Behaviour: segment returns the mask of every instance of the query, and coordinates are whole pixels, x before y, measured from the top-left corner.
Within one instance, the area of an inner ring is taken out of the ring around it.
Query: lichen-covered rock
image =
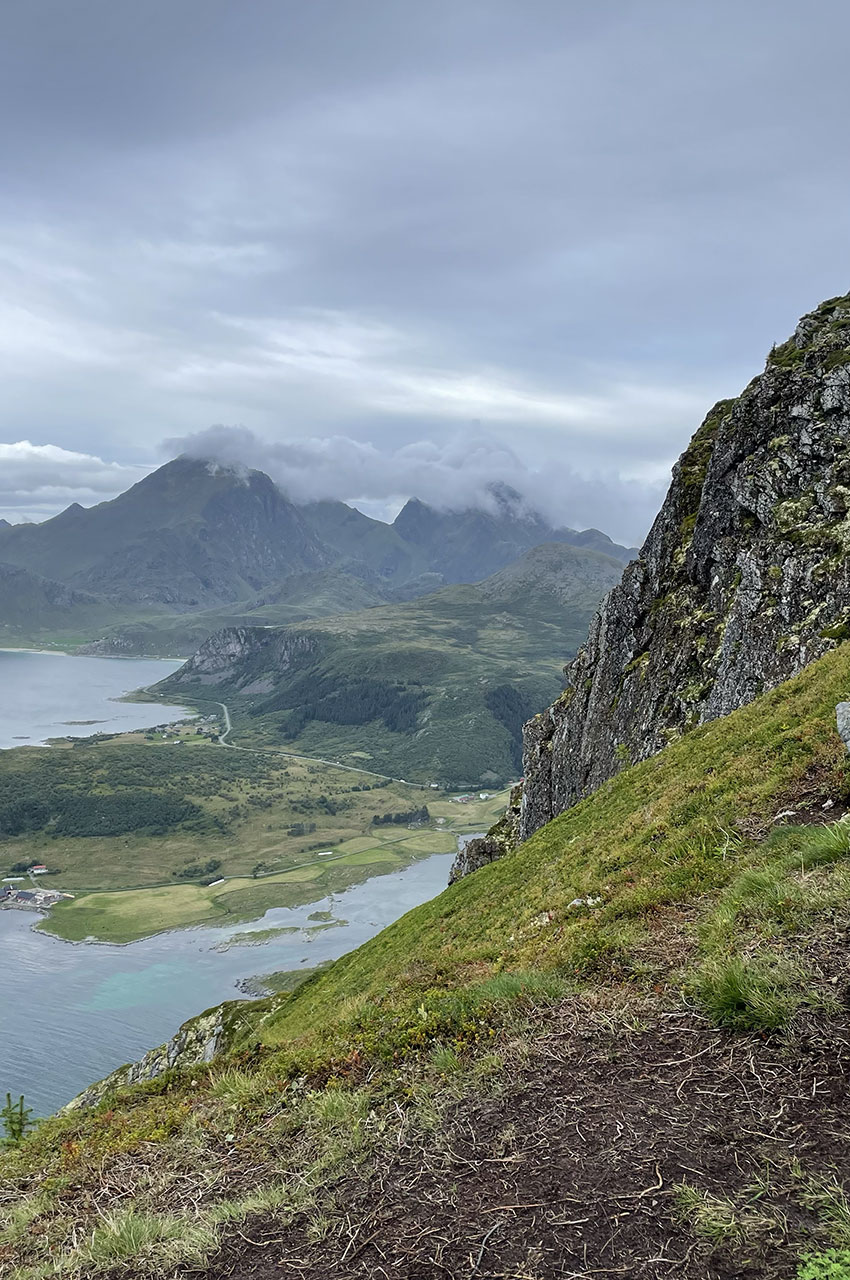
[[[138,1061],[121,1067],[102,1080],[92,1085],[61,1109],[66,1111],[95,1106],[116,1089],[156,1079],[170,1070],[209,1062],[226,1048],[229,1013],[235,1001],[212,1009],[186,1022],[167,1043],[148,1052]]]
[[[485,836],[467,841],[459,850],[450,870],[449,885],[454,883],[465,876],[498,859],[517,845],[519,837],[522,785],[517,785],[511,790],[508,807],[503,817]]]
[[[525,781],[520,828],[522,839],[588,794],[625,765],[646,758],[694,726],[729,713],[789,677],[850,633],[850,295],[830,300],[802,319],[792,339],[770,353],[765,369],[736,400],[716,404],[675,467],[669,493],[640,554],[605,600],[591,625],[587,643],[566,670],[566,688],[560,699],[526,726],[524,738]]]
[[[850,751],[850,702],[839,702],[836,708],[836,723],[838,733],[848,751]]]

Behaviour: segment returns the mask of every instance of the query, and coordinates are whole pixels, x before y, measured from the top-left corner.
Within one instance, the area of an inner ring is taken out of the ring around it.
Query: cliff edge
[[[715,405],[676,465],[667,498],[638,557],[603,602],[592,623],[585,645],[565,671],[566,689],[556,703],[526,725],[524,733],[525,782],[518,836],[523,840],[628,765],[647,758],[698,724],[726,715],[802,669],[850,633],[850,294],[826,301],[800,321],[792,338],[770,352],[764,372],[737,398]]]

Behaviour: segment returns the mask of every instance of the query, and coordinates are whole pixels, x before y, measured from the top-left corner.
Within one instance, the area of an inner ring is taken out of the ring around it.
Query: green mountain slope
[[[171,1054],[150,1058],[151,1082],[122,1090],[118,1072],[106,1104],[58,1117],[1,1159],[5,1198],[16,1205],[0,1239],[17,1280],[34,1280],[58,1249],[66,1276],[94,1275],[119,1261],[135,1275],[171,1274],[179,1262],[192,1263],[201,1275],[271,1275],[271,1243],[278,1271],[292,1260],[326,1275],[366,1274],[392,1255],[397,1276],[422,1275],[433,1246],[416,1204],[442,1226],[444,1204],[455,1222],[458,1178],[463,1178],[465,1206],[456,1246],[497,1265],[517,1239],[524,1250],[544,1246],[592,1271],[606,1267],[606,1242],[621,1223],[615,1260],[640,1275],[642,1261],[675,1242],[684,1277],[712,1275],[827,1276],[800,1259],[841,1248],[843,1191],[833,1162],[843,1154],[841,1099],[823,1075],[850,1028],[835,986],[847,968],[850,844],[845,824],[775,827],[775,814],[793,809],[795,818],[840,812],[848,793],[847,757],[835,731],[835,704],[850,688],[850,649],[845,645],[741,711],[697,729],[661,754],[625,771],[535,835],[517,853],[472,875],[283,997],[211,1011],[185,1028]],[[224,1054],[212,1064],[197,1061],[211,1042]],[[566,1213],[584,1228],[558,1235]],[[585,1163],[598,1144],[602,1165]]]
[[[88,593],[77,591],[28,571],[0,563],[0,643],[39,644],[59,634],[83,634],[112,622],[116,616],[116,610],[105,601]]]
[[[304,517],[324,544],[330,547],[344,560],[356,560],[369,567],[389,583],[397,584],[414,579],[431,568],[429,558],[414,544],[407,542],[393,526],[371,518],[339,501],[323,501],[309,504],[302,508]]]
[[[336,567],[291,574],[254,596],[228,606],[199,612],[141,618],[136,621],[122,621],[101,629],[97,637],[79,646],[81,652],[96,654],[150,654],[165,657],[183,657],[196,649],[215,632],[227,627],[281,626],[371,607],[386,600],[388,594],[372,575],[359,569],[355,574]]]
[[[411,602],[376,607],[279,632],[244,628],[213,636],[181,670],[157,687],[166,696],[226,700],[234,716],[237,742],[270,745],[363,766],[391,776],[463,786],[496,786],[520,773],[521,724],[545,698],[557,695],[562,663],[577,650],[600,596],[620,578],[621,564],[599,553],[558,544],[536,548],[515,565],[479,585],[456,585]]]

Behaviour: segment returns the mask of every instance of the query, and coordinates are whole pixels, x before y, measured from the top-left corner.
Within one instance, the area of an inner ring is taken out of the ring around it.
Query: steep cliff
[[[309,632],[286,628],[257,626],[253,627],[227,627],[211,635],[177,672],[159,683],[158,688],[166,693],[194,685],[218,686],[244,694],[268,692],[280,678],[294,666],[308,661],[319,652],[319,640]]]
[[[850,295],[829,300],[801,320],[792,338],[771,352],[764,370],[737,399],[715,405],[676,466],[668,495],[640,554],[601,605],[583,648],[566,670],[566,689],[558,701],[526,726],[524,737],[525,782],[520,829],[522,840],[629,764],[647,758],[698,724],[725,715],[790,677],[850,633]]]
[[[187,1021],[168,1042],[150,1051],[137,1061],[122,1066],[100,1081],[93,1084],[70,1101],[62,1110],[67,1113],[84,1108],[97,1106],[107,1094],[122,1088],[159,1079],[169,1071],[209,1062],[227,1048],[229,1030],[238,1022],[240,1002],[227,1002]]]

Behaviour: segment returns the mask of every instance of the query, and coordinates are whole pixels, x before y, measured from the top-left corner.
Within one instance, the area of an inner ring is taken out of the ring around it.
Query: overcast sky
[[[0,516],[41,519],[75,500],[88,504],[113,495],[212,425],[218,450],[270,468],[302,496],[336,496],[384,511],[416,485],[430,501],[477,495],[488,479],[514,479],[552,518],[634,540],[644,534],[676,457],[714,400],[739,391],[804,311],[850,286],[850,167],[848,159],[850,8],[843,0],[711,0],[693,5],[674,0],[261,0],[6,0],[0,11],[0,366]]]

